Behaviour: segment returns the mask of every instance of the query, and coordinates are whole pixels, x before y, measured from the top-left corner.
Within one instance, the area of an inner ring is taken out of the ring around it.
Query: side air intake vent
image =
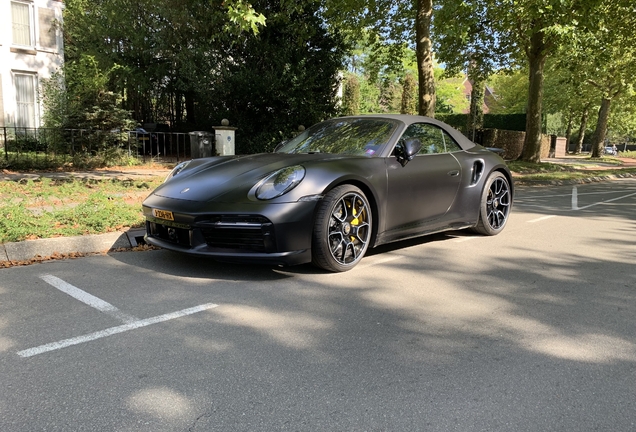
[[[478,160],[476,161],[475,161],[472,168],[471,179],[471,186],[475,185],[478,183],[482,176],[484,171],[484,163],[482,160]]]

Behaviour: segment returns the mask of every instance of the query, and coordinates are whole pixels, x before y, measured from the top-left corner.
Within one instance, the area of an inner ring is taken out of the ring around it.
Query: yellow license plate
[[[172,212],[163,210],[153,209],[152,213],[154,217],[166,220],[174,221],[174,217]]]

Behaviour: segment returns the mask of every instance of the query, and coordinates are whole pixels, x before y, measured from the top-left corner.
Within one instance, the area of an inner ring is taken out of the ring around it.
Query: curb
[[[127,250],[135,248],[143,244],[143,238],[146,230],[137,228],[122,232],[118,232],[103,234],[30,240],[0,244],[0,267],[33,260],[42,261],[57,258],[80,256],[88,254],[105,253],[116,250]]]

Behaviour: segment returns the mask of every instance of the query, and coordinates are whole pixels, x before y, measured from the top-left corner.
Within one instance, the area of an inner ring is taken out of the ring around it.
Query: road
[[[576,186],[519,188],[514,210],[504,233],[491,238],[456,232],[383,247],[368,255],[355,270],[342,274],[327,274],[308,266],[276,268],[222,264],[161,251],[119,253],[0,270],[0,431],[7,431],[518,431],[636,431],[636,179]]]

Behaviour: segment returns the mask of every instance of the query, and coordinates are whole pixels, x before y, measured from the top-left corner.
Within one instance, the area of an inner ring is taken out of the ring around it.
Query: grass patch
[[[55,180],[43,178],[37,181],[30,180],[17,182],[9,181],[0,181],[0,243],[50,237],[105,233],[143,225],[144,220],[141,209],[141,203],[152,190],[161,184],[163,178],[150,178],[139,181],[103,180],[99,181],[73,180]]]
[[[551,163],[535,163],[520,161],[508,161],[507,164],[511,171],[520,174],[544,174],[549,173],[572,172],[576,171],[576,168],[568,165],[555,164]]]
[[[627,174],[636,175],[636,168],[620,168],[621,161],[611,157],[605,157],[593,159],[589,158],[583,159],[578,164],[574,158],[571,164],[560,164],[544,162],[540,163],[532,163],[520,161],[510,161],[506,163],[513,174],[516,180],[531,182],[544,181],[542,182],[558,181],[579,180],[592,177],[600,177],[612,175]],[[583,163],[583,161],[592,162],[598,162],[604,165],[615,165],[616,168],[595,169],[594,165]]]

